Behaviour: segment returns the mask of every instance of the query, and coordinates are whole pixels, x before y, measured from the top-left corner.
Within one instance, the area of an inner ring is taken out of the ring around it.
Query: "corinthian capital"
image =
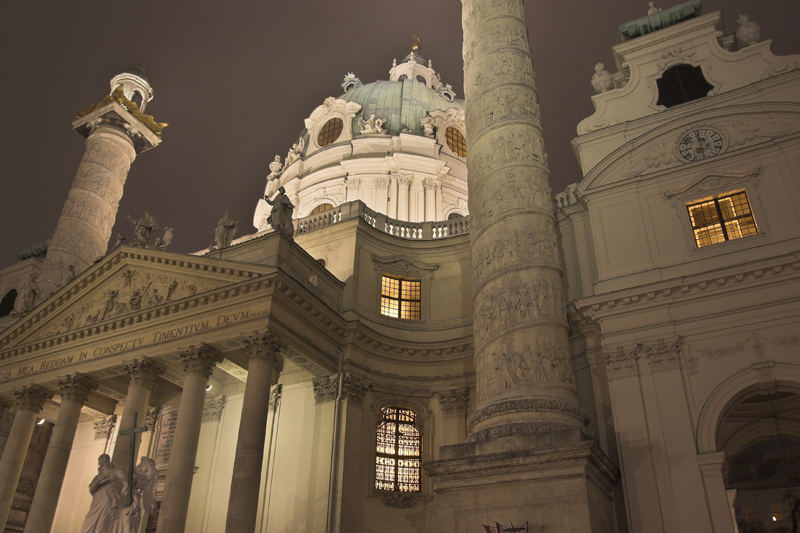
[[[163,367],[151,359],[145,357],[140,359],[134,360],[126,365],[126,369],[131,381],[150,389],[154,386],[156,377],[164,371]]]
[[[221,352],[207,344],[202,344],[197,346],[191,345],[179,354],[181,358],[185,372],[203,375],[207,378],[210,376],[214,366],[224,358]]]
[[[49,391],[37,385],[30,385],[15,391],[18,409],[23,409],[32,411],[38,413],[43,407],[44,403],[52,397],[52,393]]]
[[[286,346],[282,339],[274,333],[267,330],[254,332],[243,340],[247,351],[248,359],[266,359],[271,361],[277,371],[280,371],[282,364],[282,358],[281,353],[285,350]]]
[[[59,389],[62,399],[76,401],[81,404],[85,403],[89,395],[97,386],[97,382],[82,374],[76,373],[63,376],[58,378]]]

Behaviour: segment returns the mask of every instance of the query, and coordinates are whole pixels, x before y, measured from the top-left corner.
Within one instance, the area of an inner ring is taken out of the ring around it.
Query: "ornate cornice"
[[[621,290],[580,299],[574,302],[576,309],[590,319],[598,320],[601,315],[631,312],[632,308],[648,307],[674,301],[684,296],[693,298],[703,291],[713,292],[714,289],[739,290],[743,283],[764,282],[778,276],[790,274],[800,270],[800,254],[796,253],[761,262],[756,266],[706,277],[698,276],[694,279],[680,278],[657,284],[653,284],[650,288],[633,290]]]
[[[96,381],[82,374],[76,373],[66,375],[58,378],[59,391],[63,400],[71,400],[76,401],[82,404],[87,400],[90,393],[97,388],[98,385]]]
[[[15,391],[16,403],[17,408],[33,411],[34,413],[38,413],[43,407],[45,402],[49,400],[53,394],[49,391],[37,385],[30,385]]]
[[[200,344],[199,346],[191,345],[179,353],[181,359],[183,364],[184,372],[198,374],[205,377],[206,379],[210,377],[214,366],[224,358],[221,352],[207,344]]]

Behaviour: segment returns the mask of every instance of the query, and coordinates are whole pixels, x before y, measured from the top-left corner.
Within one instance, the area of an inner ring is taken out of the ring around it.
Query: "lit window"
[[[688,211],[696,243],[698,247],[740,238],[756,234],[757,230],[756,224],[745,193],[744,191],[737,191],[687,204]]]
[[[313,215],[322,213],[330,210],[333,209],[333,205],[329,203],[324,203],[317,206],[311,211],[310,215]]]
[[[416,413],[412,410],[393,407],[385,407],[381,409],[382,419],[376,431],[376,453],[375,488],[378,490],[408,492],[420,492],[421,455],[421,438],[419,430],[415,425]]]
[[[334,143],[343,130],[343,121],[339,118],[332,118],[323,125],[319,132],[317,140],[319,146],[322,147],[328,146]]]
[[[454,153],[461,157],[467,157],[467,147],[466,140],[462,133],[457,129],[453,127],[448,127],[445,132],[445,136],[447,144]]]
[[[407,280],[386,276],[382,276],[381,285],[381,297],[380,314],[389,317],[405,319],[421,319],[421,305],[420,292],[421,282],[418,280]]]

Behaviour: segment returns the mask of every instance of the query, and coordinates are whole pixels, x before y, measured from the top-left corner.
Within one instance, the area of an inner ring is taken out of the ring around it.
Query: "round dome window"
[[[339,136],[343,130],[343,121],[339,118],[332,118],[323,125],[318,134],[317,142],[320,147],[324,147],[333,144]]]
[[[448,127],[445,132],[445,138],[448,146],[452,151],[454,153],[461,157],[467,157],[467,145],[466,140],[462,133],[457,129],[453,127]]]

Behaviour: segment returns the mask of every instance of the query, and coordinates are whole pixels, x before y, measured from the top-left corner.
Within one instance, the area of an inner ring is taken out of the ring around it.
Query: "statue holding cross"
[[[141,457],[139,464],[134,468],[136,443],[136,435],[147,431],[147,426],[137,426],[137,413],[133,412],[131,429],[120,430],[119,437],[130,436],[130,447],[127,490],[125,505],[117,510],[110,533],[137,533],[141,522],[141,506],[150,515],[154,514],[157,479],[157,472],[154,461],[148,457]]]

